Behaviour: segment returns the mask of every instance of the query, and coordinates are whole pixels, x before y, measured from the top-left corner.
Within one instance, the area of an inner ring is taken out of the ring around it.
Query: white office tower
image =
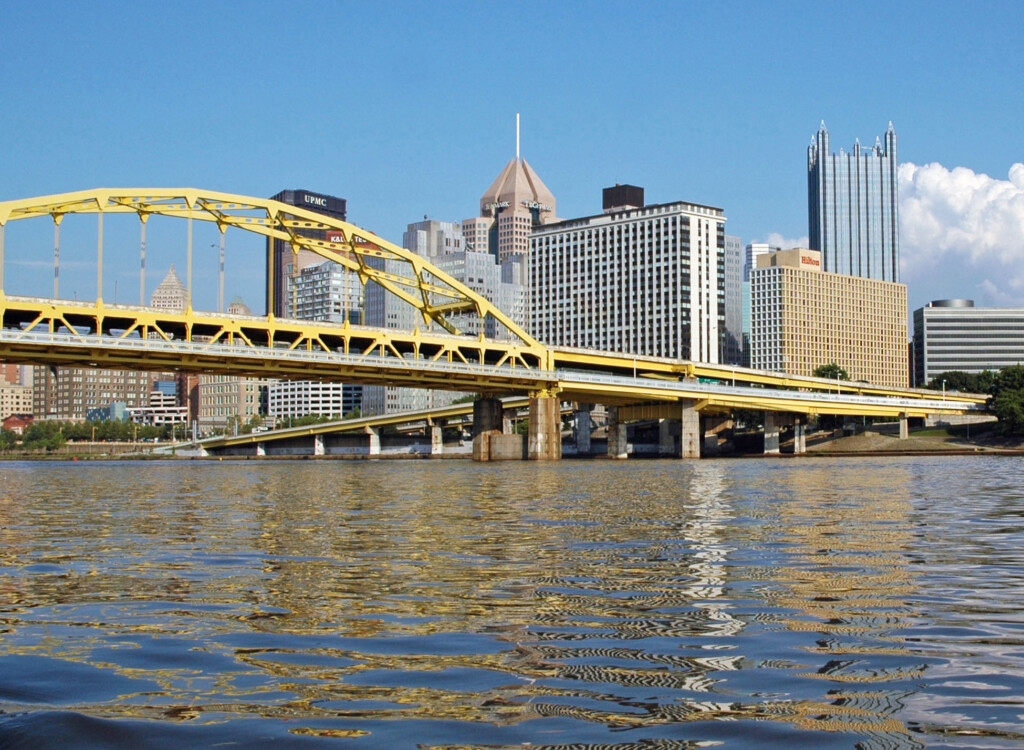
[[[290,277],[287,281],[288,298],[295,300],[296,318],[327,322],[361,324],[364,293],[358,274],[333,261],[324,262],[302,268],[293,282]]]
[[[604,214],[534,227],[528,257],[530,332],[546,344],[634,354],[670,357],[712,363],[718,363],[725,317],[725,217],[719,208],[681,202],[644,206],[643,189],[626,184],[604,189]]]
[[[404,246],[493,303],[521,326],[525,320],[525,288],[520,282],[520,258],[516,256],[501,264],[489,252],[467,251],[460,223],[426,220],[409,225],[403,236]],[[363,414],[373,415],[443,407],[468,394],[463,393],[399,387],[365,386],[363,392]],[[378,285],[371,283],[366,286],[365,309],[367,325],[411,331],[416,327],[438,333],[446,333],[438,326],[427,326],[417,310],[387,292]],[[509,335],[494,319],[482,320],[474,314],[455,315],[449,318],[462,333],[500,339]],[[395,261],[378,261],[383,270],[393,273],[405,273],[405,264]]]
[[[338,418],[352,414],[361,408],[363,387],[326,382],[308,381],[282,381],[272,381],[268,389],[268,416],[276,419],[279,425],[289,419],[310,415],[327,416]]]

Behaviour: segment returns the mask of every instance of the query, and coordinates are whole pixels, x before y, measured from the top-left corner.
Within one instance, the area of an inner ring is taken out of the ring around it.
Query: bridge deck
[[[541,348],[471,337],[253,316],[231,316],[193,312],[177,313],[142,307],[0,295],[0,360],[56,365],[185,371],[283,379],[317,379],[366,384],[398,385],[491,394],[556,395],[561,399],[617,405],[695,400],[701,412],[744,408],[791,412],[888,416],[924,416],[931,413],[963,413],[985,409],[985,395],[948,393],[941,400],[934,391],[876,386],[662,358],[560,348]]]

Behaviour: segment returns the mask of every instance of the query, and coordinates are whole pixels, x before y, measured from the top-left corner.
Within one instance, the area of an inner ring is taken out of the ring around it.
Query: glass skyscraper
[[[873,148],[862,148],[858,140],[850,152],[830,153],[828,132],[823,121],[808,150],[809,248],[821,251],[825,271],[899,283],[897,138],[891,121],[883,139],[877,139]]]

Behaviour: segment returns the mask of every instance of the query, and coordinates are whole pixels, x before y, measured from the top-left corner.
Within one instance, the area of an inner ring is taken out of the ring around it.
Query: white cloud
[[[1008,180],[996,179],[963,167],[948,169],[937,162],[921,166],[905,163],[899,166],[901,280],[907,283],[913,297],[915,284],[927,288],[930,300],[946,296],[977,297],[980,304],[1024,306],[1024,164],[1016,163],[1009,169]]]
[[[805,248],[809,247],[809,240],[807,236],[800,237],[795,239],[791,238],[786,238],[779,233],[775,232],[768,234],[764,242],[771,246],[781,248],[779,249]]]

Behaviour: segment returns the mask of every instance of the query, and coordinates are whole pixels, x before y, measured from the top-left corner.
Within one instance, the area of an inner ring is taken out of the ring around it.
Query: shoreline
[[[974,439],[969,439],[949,430],[934,429],[918,431],[902,441],[889,425],[882,425],[877,428],[867,429],[852,435],[838,437],[817,433],[809,435],[806,454],[795,454],[787,450],[792,444],[783,442],[781,453],[767,454],[756,452],[728,452],[701,457],[707,459],[847,457],[864,456],[985,455],[1024,456],[1024,436],[1003,437],[991,429],[979,430]],[[432,455],[425,453],[388,453],[371,456],[359,454],[309,455],[281,455],[259,456],[252,455],[208,456],[137,453],[98,453],[93,443],[92,450],[79,452],[69,450],[59,453],[0,453],[0,461],[113,461],[187,460],[208,461],[352,460],[472,460],[472,453],[466,452]],[[612,460],[603,455],[584,456],[566,455],[561,460]],[[626,460],[656,460],[660,457],[641,454]]]

